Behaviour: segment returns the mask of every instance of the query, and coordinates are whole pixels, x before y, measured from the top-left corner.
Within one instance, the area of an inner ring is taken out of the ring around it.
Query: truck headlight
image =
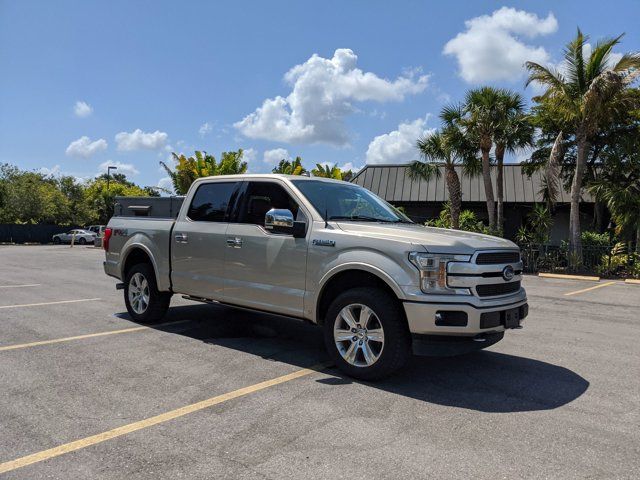
[[[471,255],[448,254],[433,254],[418,252],[411,252],[408,259],[418,268],[420,275],[420,287],[423,292],[429,294],[449,294],[470,295],[469,289],[463,288],[449,288],[447,285],[447,264],[452,261],[461,262],[467,262],[471,260]]]

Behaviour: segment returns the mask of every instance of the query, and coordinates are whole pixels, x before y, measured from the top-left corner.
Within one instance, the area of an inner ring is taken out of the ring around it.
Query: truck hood
[[[399,241],[422,245],[430,253],[473,254],[476,250],[487,249],[518,249],[517,245],[508,240],[493,236],[463,231],[429,227],[417,224],[390,224],[367,222],[348,222],[337,222],[340,229],[346,232],[368,237]]]

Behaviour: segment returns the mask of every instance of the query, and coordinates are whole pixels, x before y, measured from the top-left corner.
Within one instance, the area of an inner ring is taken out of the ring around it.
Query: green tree
[[[475,154],[474,147],[468,140],[457,122],[451,118],[460,118],[459,109],[451,115],[452,108],[458,109],[460,107],[445,107],[440,115],[443,125],[440,131],[417,140],[417,147],[421,154],[423,161],[413,161],[409,167],[409,176],[414,179],[421,178],[428,181],[434,176],[439,177],[440,173],[439,163],[444,165],[445,177],[449,199],[449,206],[448,211],[451,218],[451,228],[460,229],[460,214],[462,206],[462,194],[460,184],[460,180],[455,168],[456,165],[462,165],[465,173],[470,174],[475,161]]]
[[[612,48],[619,44],[622,36],[607,39],[597,42],[587,59],[584,55],[584,49],[587,39],[579,29],[576,36],[565,48],[563,72],[532,62],[527,62],[526,66],[529,71],[528,83],[536,82],[546,88],[545,93],[533,99],[538,103],[536,111],[542,121],[553,122],[565,133],[570,132],[575,136],[576,150],[575,168],[571,185],[570,232],[570,248],[574,258],[582,258],[580,215],[579,209],[584,176],[588,157],[595,137],[614,123],[615,119],[622,111],[637,108],[637,96],[630,91],[629,84],[637,78],[640,73],[640,55],[636,53],[626,53],[614,64],[611,57]]]
[[[298,155],[293,161],[282,159],[277,166],[273,168],[272,173],[276,174],[297,175],[301,175],[307,173],[306,169],[302,166],[302,158]]]
[[[497,169],[496,187],[497,207],[496,224],[498,233],[502,234],[504,226],[504,153],[514,153],[518,150],[533,145],[534,128],[525,111],[525,102],[520,94],[507,90],[500,90],[498,104],[498,122],[494,135],[496,165]]]
[[[352,170],[342,171],[335,163],[332,167],[327,164],[323,164],[317,163],[315,168],[311,172],[313,176],[341,180],[345,181],[349,181],[353,178],[354,174]]]
[[[242,174],[246,172],[248,165],[243,160],[243,149],[236,151],[222,152],[221,157],[218,163],[214,156],[202,151],[195,151],[195,156],[187,157],[183,154],[172,153],[175,164],[173,171],[165,162],[159,162],[170,177],[175,193],[179,195],[185,195],[193,182],[198,178],[221,175]]]
[[[90,206],[91,216],[88,223],[95,223],[106,224],[111,217],[113,216],[116,196],[150,196],[148,191],[130,182],[122,183],[118,181],[110,181],[107,189],[107,180],[99,177],[87,183],[84,193],[85,203]]]
[[[0,221],[4,223],[24,223],[33,224],[42,223],[46,224],[69,223],[69,203],[67,199],[58,187],[55,180],[37,172],[29,172],[21,171],[15,167],[4,165],[0,172],[2,187],[2,204],[0,210]]]
[[[589,187],[589,191],[598,199],[606,204],[616,225],[616,233],[622,237],[630,239],[635,237],[636,251],[640,254],[640,130],[636,130],[635,135],[623,138],[616,148],[610,149],[603,153],[603,163],[606,167],[601,170],[598,176]]]

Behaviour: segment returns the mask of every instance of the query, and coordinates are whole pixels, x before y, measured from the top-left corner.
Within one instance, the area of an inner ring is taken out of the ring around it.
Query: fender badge
[[[314,239],[313,241],[312,239],[312,244],[316,246],[324,246],[335,247],[335,241],[331,240]]]

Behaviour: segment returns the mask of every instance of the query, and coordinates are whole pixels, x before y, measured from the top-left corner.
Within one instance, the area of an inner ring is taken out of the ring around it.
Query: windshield
[[[368,190],[354,184],[308,180],[292,180],[293,183],[310,202],[322,217],[328,220],[365,221],[401,223],[414,223],[398,210]]]

